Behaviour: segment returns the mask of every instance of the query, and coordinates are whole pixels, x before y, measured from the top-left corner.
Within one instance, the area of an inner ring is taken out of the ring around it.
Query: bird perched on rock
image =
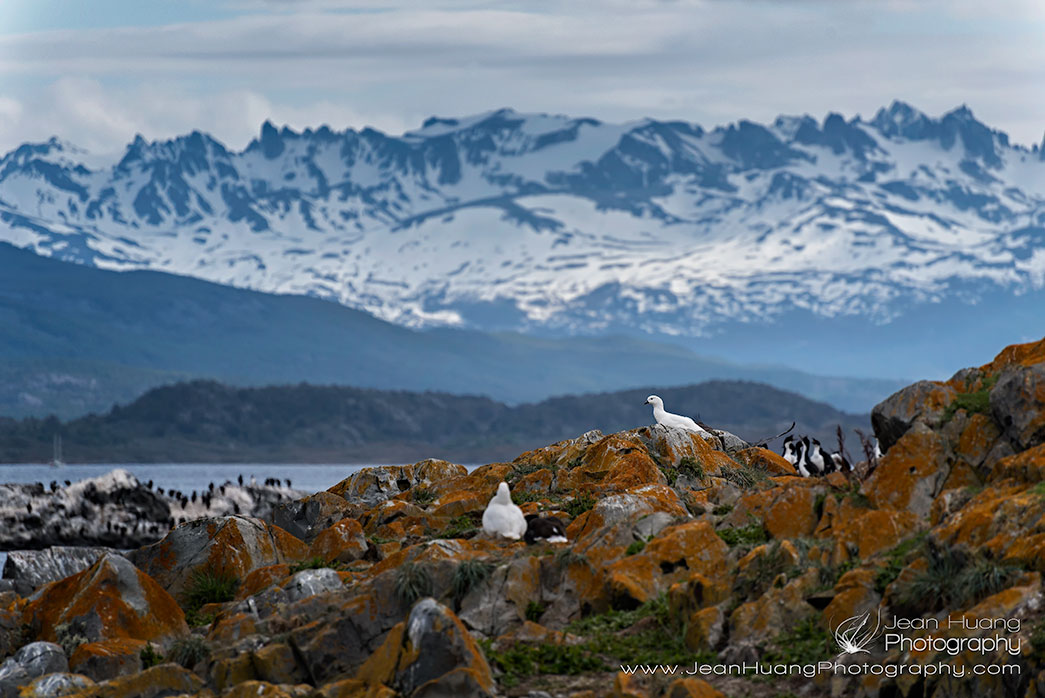
[[[527,544],[533,544],[541,541],[551,543],[564,543],[568,542],[565,531],[565,526],[561,520],[554,516],[542,517],[535,514],[526,515],[527,528],[524,538]]]
[[[712,435],[696,423],[692,418],[667,412],[664,408],[663,400],[659,396],[651,395],[646,399],[645,404],[653,405],[653,415],[657,424],[668,427],[678,428],[704,435],[710,436]]]
[[[523,537],[527,529],[527,522],[520,508],[512,502],[508,484],[502,481],[498,486],[497,493],[490,501],[482,517],[483,530],[489,534],[496,534],[513,540],[517,540]]]

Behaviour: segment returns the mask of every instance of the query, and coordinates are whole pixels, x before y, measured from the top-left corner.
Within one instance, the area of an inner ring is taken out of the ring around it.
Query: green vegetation
[[[472,590],[484,583],[494,568],[492,564],[473,559],[464,561],[458,564],[453,575],[451,587],[454,600],[458,603]]]
[[[517,644],[502,651],[497,651],[492,648],[492,640],[482,640],[480,644],[487,659],[502,672],[498,682],[508,689],[518,684],[521,679],[540,674],[575,675],[591,672],[607,671],[610,667],[581,646],[551,645],[544,644],[538,645]]]
[[[1029,640],[1032,650],[1039,661],[1045,658],[1045,619],[1041,619],[1032,627]]]
[[[703,480],[706,475],[703,466],[695,461],[692,457],[686,456],[681,459],[677,469],[678,474],[687,476],[693,479]]]
[[[394,583],[396,596],[406,604],[411,605],[420,598],[433,595],[433,585],[431,577],[426,567],[421,564],[406,562],[397,569]]]
[[[991,390],[997,382],[999,376],[995,375],[983,379],[983,388],[977,391],[962,393],[958,393],[950,404],[944,409],[941,420],[944,425],[950,421],[959,410],[963,410],[970,414],[990,414],[990,394]]]
[[[421,508],[425,508],[438,498],[437,494],[431,490],[426,488],[417,488],[412,493],[412,500],[415,505]]]
[[[320,556],[315,556],[310,559],[293,563],[289,567],[289,571],[292,575],[307,569],[321,569],[328,568],[337,570],[341,568],[341,563],[335,562],[328,562]]]
[[[625,552],[625,556],[629,556],[634,555],[641,552],[645,548],[646,542],[642,540],[636,540],[631,543],[627,548]]]
[[[210,648],[202,636],[192,635],[178,640],[173,645],[169,654],[169,660],[191,670],[195,665],[204,660],[210,655]]]
[[[532,622],[538,623],[541,617],[544,613],[546,609],[543,603],[537,602],[532,600],[528,602],[525,612],[525,618]]]
[[[1045,497],[1045,481],[1037,483],[1034,487],[1029,489],[1029,493]]]
[[[860,483],[852,483],[848,488],[840,490],[834,492],[835,499],[839,502],[847,498],[856,506],[860,508],[872,508],[871,502],[865,495],[860,492],[861,487]]]
[[[514,503],[518,505],[530,502],[537,502],[550,499],[549,493],[536,492],[520,491],[518,492],[512,492],[511,497]]]
[[[721,466],[721,474],[724,479],[742,489],[749,489],[753,488],[758,484],[768,480],[768,475],[763,471],[744,464],[738,464],[734,467],[730,466]]]
[[[393,542],[397,539],[379,537],[381,536],[372,535],[367,537],[368,542],[369,542],[375,546],[377,546]]]
[[[546,469],[553,472],[556,470],[555,466],[548,466],[541,464],[522,463],[513,465],[511,471],[505,476],[505,480],[512,488],[520,480],[527,475]]]
[[[822,517],[827,494],[822,492],[817,494],[814,500],[814,511],[817,521]]]
[[[189,582],[183,594],[184,606],[187,613],[196,613],[205,605],[211,603],[223,603],[233,600],[239,584],[239,579],[228,573],[206,569],[194,571],[190,577]]]
[[[761,522],[754,521],[742,527],[728,527],[717,529],[716,532],[731,548],[740,545],[755,545],[763,543],[768,540],[768,536]]]
[[[632,610],[624,611],[614,610],[577,621],[566,627],[568,632],[585,637],[585,641],[577,646],[593,654],[613,659],[611,666],[624,662],[638,664],[692,664],[696,661],[711,663],[717,661],[714,654],[694,653],[685,646],[685,627],[683,622],[669,611],[666,595],[662,594]]]
[[[820,615],[816,614],[807,618],[776,638],[763,657],[763,661],[770,664],[811,664],[832,658],[837,652],[832,634],[822,628],[819,623]]]
[[[437,537],[442,539],[461,538],[470,538],[478,529],[476,522],[469,515],[462,515],[452,519],[447,526]]]
[[[581,514],[594,508],[596,501],[590,494],[584,494],[575,497],[565,504],[564,508],[571,518],[575,518]]]
[[[879,594],[883,594],[888,586],[895,580],[906,565],[909,554],[923,545],[926,533],[922,532],[899,543],[886,553],[885,565],[877,572],[875,579],[875,589]]]
[[[163,656],[157,653],[151,643],[147,643],[145,647],[141,651],[139,656],[141,660],[143,669],[147,669],[160,664],[164,661]]]
[[[717,506],[712,509],[712,514],[718,516],[724,516],[730,513],[734,509],[733,505],[729,504],[723,504]]]
[[[575,563],[591,564],[590,562],[584,554],[575,552],[572,548],[568,549],[563,549],[556,554],[557,561],[560,569],[564,569]]]
[[[955,546],[941,546],[928,539],[925,549],[926,569],[920,571],[902,584],[898,594],[899,606],[912,612],[938,611],[942,609],[959,610],[1003,589],[1021,572],[1014,565],[1002,564],[988,558],[980,552],[972,553]]]

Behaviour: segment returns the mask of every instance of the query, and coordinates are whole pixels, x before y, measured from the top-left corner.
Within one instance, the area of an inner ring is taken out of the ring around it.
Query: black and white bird
[[[790,435],[785,438],[783,444],[782,457],[793,466],[797,466],[799,460],[798,451],[795,439]]]
[[[565,526],[561,520],[554,516],[542,517],[536,514],[531,514],[526,516],[527,527],[524,539],[527,544],[533,544],[538,542],[559,543],[568,543],[565,531]]]

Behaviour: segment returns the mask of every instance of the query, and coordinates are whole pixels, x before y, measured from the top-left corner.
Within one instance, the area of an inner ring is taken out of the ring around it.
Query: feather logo
[[[836,628],[834,634],[836,642],[842,650],[841,654],[871,653],[867,648],[880,634],[881,624],[881,611],[879,607],[873,628],[870,624],[871,612],[851,617],[841,622]]]

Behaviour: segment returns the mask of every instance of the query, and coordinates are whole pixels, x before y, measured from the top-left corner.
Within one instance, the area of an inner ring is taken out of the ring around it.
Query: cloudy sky
[[[416,127],[429,115],[458,116],[503,107],[622,121],[644,117],[683,119],[709,127],[743,118],[767,121],[782,113],[870,115],[897,97],[935,115],[965,102],[982,120],[1027,145],[1040,142],[1045,125],[1045,7],[1039,0],[524,0],[501,2],[459,0],[1,0],[0,5],[0,150],[56,135],[99,153],[118,150],[137,133],[159,139],[201,128],[236,148],[244,147],[265,119],[292,126],[373,127],[396,133]]]

